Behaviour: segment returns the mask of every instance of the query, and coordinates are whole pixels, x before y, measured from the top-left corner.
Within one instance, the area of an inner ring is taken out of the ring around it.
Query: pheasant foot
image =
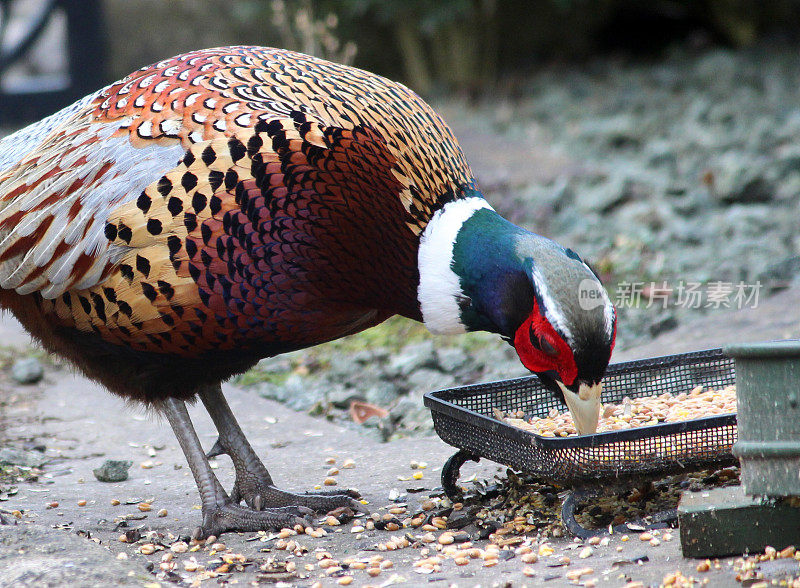
[[[341,490],[299,493],[293,493],[281,490],[275,486],[270,474],[249,443],[234,416],[223,394],[219,385],[203,387],[198,393],[219,432],[219,438],[206,457],[213,457],[224,454],[229,455],[233,461],[236,477],[230,496],[233,505],[243,502],[255,511],[287,507],[302,507],[325,513],[338,508],[347,507],[357,512],[369,512],[357,499],[361,496],[353,490]]]
[[[240,506],[229,500],[219,504],[203,506],[202,524],[193,531],[192,537],[196,539],[206,538],[212,535],[217,536],[228,531],[242,532],[294,527],[300,524],[303,528],[310,526],[310,516],[313,511],[309,508],[292,506],[262,509],[257,511],[249,508]]]

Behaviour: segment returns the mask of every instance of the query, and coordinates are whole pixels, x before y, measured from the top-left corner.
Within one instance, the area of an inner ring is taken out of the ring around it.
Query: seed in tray
[[[687,393],[683,392],[676,395],[666,393],[656,396],[634,398],[624,397],[620,404],[607,404],[603,409],[597,432],[606,432],[687,420],[732,413],[736,413],[736,394],[734,384],[721,389],[705,389],[699,385]],[[532,417],[528,420],[519,417],[517,412],[506,415],[495,409],[495,416],[511,425],[544,437],[562,437],[578,435],[569,411],[562,413],[553,407],[546,418]],[[675,451],[674,443],[670,441],[670,447],[659,448]]]

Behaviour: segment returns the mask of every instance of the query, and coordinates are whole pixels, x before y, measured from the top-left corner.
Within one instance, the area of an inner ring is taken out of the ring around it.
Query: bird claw
[[[370,510],[363,504],[357,500],[353,500],[351,503],[351,508],[357,512],[367,515],[370,515]]]
[[[191,537],[198,540],[213,535],[217,536],[228,531],[239,532],[258,531],[271,529],[290,528],[300,524],[304,528],[312,526],[313,510],[300,506],[288,506],[272,508],[267,508],[258,511],[227,502],[223,504],[203,508],[203,521],[201,526],[197,527]]]
[[[224,448],[221,443],[219,437],[212,447],[206,454],[206,458],[211,459],[228,453]]]

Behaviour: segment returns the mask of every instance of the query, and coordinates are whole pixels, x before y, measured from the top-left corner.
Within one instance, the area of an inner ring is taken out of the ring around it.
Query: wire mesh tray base
[[[443,441],[463,451],[465,455],[485,458],[558,484],[578,484],[612,478],[639,477],[737,463],[730,450],[737,437],[736,414],[720,415],[673,423],[666,423],[592,435],[557,438],[542,437],[493,418],[495,408],[506,413],[520,410],[530,415],[546,417],[552,408],[567,410],[562,400],[543,387],[536,376],[431,392],[425,395],[424,402],[431,411],[435,429]],[[736,382],[733,361],[718,349],[613,364],[609,366],[603,386],[603,402],[620,403],[625,396],[632,398],[687,392],[700,385],[710,388],[722,388]]]

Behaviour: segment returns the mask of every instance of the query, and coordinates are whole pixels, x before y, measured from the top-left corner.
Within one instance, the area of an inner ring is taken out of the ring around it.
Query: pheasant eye
[[[553,344],[544,336],[538,336],[531,326],[529,332],[530,341],[532,346],[549,356],[554,357],[559,354]]]
[[[549,356],[554,357],[558,355],[558,353],[556,349],[544,336],[539,339],[540,346],[543,352]]]

